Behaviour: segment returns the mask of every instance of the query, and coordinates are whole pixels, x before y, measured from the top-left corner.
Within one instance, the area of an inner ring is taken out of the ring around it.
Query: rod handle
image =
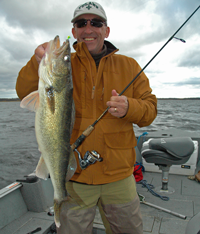
[[[85,131],[84,129],[84,131],[78,138],[75,142],[75,144],[74,142],[71,146],[71,148],[73,151],[78,148],[78,147],[84,140],[87,136],[89,136],[92,131],[93,131],[94,127],[90,125]]]

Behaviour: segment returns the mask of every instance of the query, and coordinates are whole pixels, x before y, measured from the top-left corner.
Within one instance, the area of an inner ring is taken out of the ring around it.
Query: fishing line
[[[183,42],[185,42],[184,40],[176,37],[175,36],[183,27],[189,20],[197,11],[200,7],[200,4],[197,8],[186,20],[177,30],[168,40],[154,56],[150,60],[141,70],[121,92],[118,96],[121,96],[130,86],[139,76],[148,66],[157,56],[164,48],[173,38],[177,39]],[[73,151],[74,150],[77,149],[80,144],[81,146],[81,144],[88,135],[93,131],[94,127],[98,122],[108,111],[110,107],[108,107],[105,110],[99,117],[96,121],[85,130],[84,131],[72,145],[71,147]]]

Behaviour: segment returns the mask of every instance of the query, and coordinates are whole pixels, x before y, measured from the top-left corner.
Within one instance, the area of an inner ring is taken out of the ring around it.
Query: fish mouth
[[[66,50],[69,54],[70,53],[69,48],[70,50],[69,45],[69,39],[65,39],[67,40],[62,44],[64,45],[60,46],[60,39],[58,35],[54,38],[53,43],[55,48],[54,50],[56,55],[59,56],[63,56],[63,52],[64,53],[66,54]]]
[[[47,55],[49,63],[53,57],[60,58],[58,57],[63,58],[66,54],[70,54],[70,50],[69,39],[65,39],[67,40],[62,44],[64,45],[60,46],[60,39],[58,35],[55,38],[49,42],[46,50],[46,53],[48,56]]]
[[[58,35],[54,38],[53,42],[54,42],[55,49],[61,48],[60,47],[60,39]]]

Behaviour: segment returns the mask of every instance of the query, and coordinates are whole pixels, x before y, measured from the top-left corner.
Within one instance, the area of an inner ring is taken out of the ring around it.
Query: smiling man
[[[157,112],[157,100],[150,87],[148,79],[143,71],[122,96],[118,95],[141,70],[137,62],[132,58],[115,53],[119,50],[114,45],[105,39],[109,36],[110,29],[107,25],[107,17],[103,8],[97,2],[88,2],[78,6],[75,10],[72,20],[73,26],[72,31],[74,38],[78,40],[73,45],[76,52],[71,54],[71,59],[73,83],[73,96],[76,111],[75,122],[71,138],[72,145],[89,125],[95,122],[108,106],[109,108],[108,113],[95,125],[95,129],[91,133],[78,148],[79,155],[83,158],[90,152],[95,150],[101,157],[104,161],[99,161],[82,169],[79,164],[78,154],[76,151],[76,157],[78,166],[70,181],[66,183],[66,188],[72,198],[71,201],[63,205],[61,213],[61,225],[58,229],[58,234],[92,234],[93,222],[95,216],[97,203],[101,204],[106,217],[110,225],[111,230],[106,230],[106,234],[110,233],[117,234],[121,233],[142,234],[143,230],[142,219],[140,211],[140,202],[137,194],[135,181],[133,175],[134,166],[136,159],[135,147],[137,144],[133,128],[133,123],[141,127],[148,126],[155,119]],[[17,94],[21,99],[29,93],[38,89],[38,69],[41,59],[44,54],[47,43],[44,43],[36,48],[35,53],[27,64],[22,68],[18,76],[16,86]]]
[[[108,37],[110,32],[110,28],[108,27],[107,26],[107,18],[104,9],[97,3],[91,2],[83,4],[77,7],[74,13],[74,16],[71,22],[73,23],[74,27],[72,30],[73,35],[76,40],[77,38],[77,42],[85,42],[87,46],[87,47],[91,54],[97,54],[101,52],[103,48],[104,43],[104,39]]]
[[[80,16],[79,16],[73,20],[74,27],[72,30],[73,35],[76,40],[77,38],[77,42],[85,42],[86,45],[90,53],[93,55],[100,53],[102,51],[104,43],[104,39],[108,37],[110,32],[110,28],[106,26],[106,21],[96,15],[92,14],[84,14]]]

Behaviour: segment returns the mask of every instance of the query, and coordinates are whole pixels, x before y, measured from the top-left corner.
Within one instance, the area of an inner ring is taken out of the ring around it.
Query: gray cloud
[[[197,78],[195,77],[187,79],[183,81],[175,82],[165,82],[164,84],[172,85],[177,86],[182,86],[189,85],[194,86],[194,85],[198,87],[200,87],[200,76]]]
[[[44,30],[50,32],[54,32],[62,29],[66,27],[72,27],[69,20],[72,16],[71,6],[73,6],[72,1],[68,3],[64,4],[59,3],[59,1],[49,1],[45,0],[41,1],[37,0],[33,1],[23,1],[19,0],[11,1],[2,0],[0,4],[1,8],[0,9],[0,14],[5,18],[7,23],[13,27],[19,27],[23,29],[26,33],[31,33],[31,31],[35,29],[40,30]]]
[[[185,53],[181,60],[178,64],[179,67],[184,67],[199,68],[200,66],[200,49],[199,47],[197,48],[191,48],[191,50],[185,52]]]
[[[16,79],[19,71],[28,61],[33,54],[36,47],[40,44],[51,39],[58,34],[63,42],[68,35],[71,35],[71,25],[70,21],[76,6],[85,2],[80,0],[75,1],[69,0],[60,0],[56,1],[50,0],[31,0],[27,1],[15,0],[0,0],[0,52],[1,56],[0,61],[0,97],[16,97],[15,88]],[[149,29],[144,18],[142,22],[143,30],[139,31],[138,35],[134,35],[134,31],[137,26],[138,21],[126,21],[126,15],[116,15],[112,16],[128,25],[130,30],[125,33],[123,42],[116,37],[111,41],[120,49],[119,53],[132,57],[143,64],[146,64],[157,51],[181,25],[199,5],[199,0],[188,1],[188,0],[167,1],[151,0],[128,0],[124,1],[118,0],[99,0],[99,2],[105,9],[120,10],[130,12],[134,15],[145,14],[150,19],[154,19]],[[200,43],[197,42],[189,48],[189,50],[183,52],[175,62],[179,68],[186,67],[189,69],[200,69]],[[187,44],[191,42],[188,40],[196,35],[197,40],[200,40],[200,9],[180,31],[177,36],[185,39]],[[156,71],[152,71],[151,67],[146,70],[154,79],[163,72],[159,66]],[[154,52],[142,49],[149,48],[156,44],[160,45]],[[194,82],[196,78],[189,78],[183,82],[191,82],[191,85],[200,85]],[[132,38],[126,39],[126,35],[133,35]],[[174,85],[182,85],[180,81]],[[108,24],[110,19],[108,14]],[[71,39],[72,44],[75,40]],[[121,29],[119,27],[119,34]]]

